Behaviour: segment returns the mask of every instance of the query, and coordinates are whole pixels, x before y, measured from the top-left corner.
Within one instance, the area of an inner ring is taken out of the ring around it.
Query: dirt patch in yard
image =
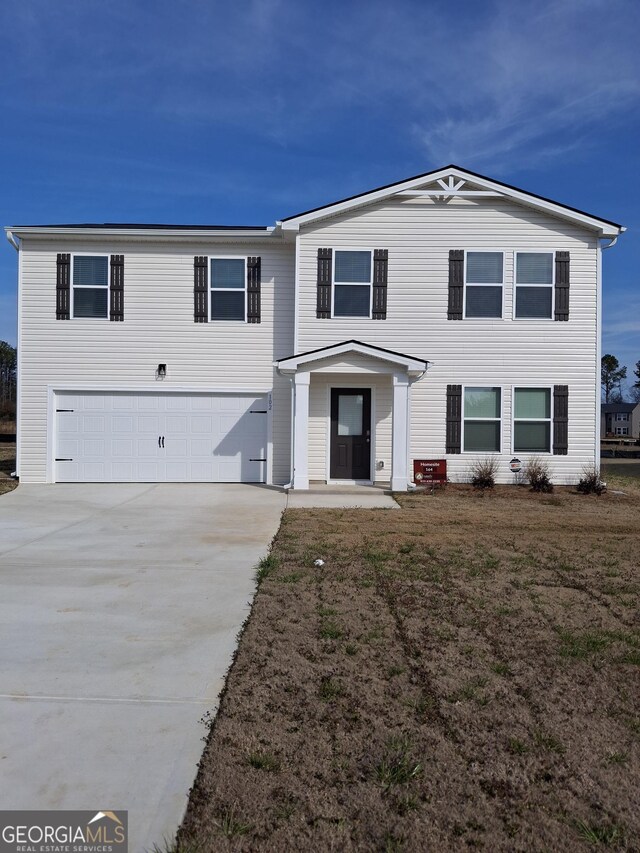
[[[206,747],[177,846],[177,850],[344,851],[457,851],[470,847],[496,851],[570,850],[599,845],[637,851],[640,825],[639,595],[640,488],[630,485],[626,495],[580,496],[566,489],[545,497],[509,487],[484,496],[464,487],[401,498],[402,510],[294,510],[286,512],[270,558],[263,564],[260,587]]]
[[[15,443],[0,443],[0,495],[6,492],[13,490],[18,484],[17,480],[10,479],[11,474],[16,468],[16,447]]]

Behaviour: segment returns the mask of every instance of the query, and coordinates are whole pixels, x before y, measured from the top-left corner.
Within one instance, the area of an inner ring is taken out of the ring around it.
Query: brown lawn
[[[435,494],[402,497],[402,510],[299,510],[286,512],[271,555],[262,565],[259,590],[207,744],[176,850],[343,851],[457,851],[472,847],[493,851],[578,850],[600,845],[637,851],[640,825],[640,626],[638,620],[640,532],[640,487],[630,479],[622,484],[627,495],[612,494],[611,490],[601,498],[562,491],[543,496],[508,486],[486,495],[460,485]]]
[[[15,471],[16,455],[16,447],[15,443],[8,443],[0,442],[0,495],[16,488],[18,484],[17,480],[10,479],[10,474]]]

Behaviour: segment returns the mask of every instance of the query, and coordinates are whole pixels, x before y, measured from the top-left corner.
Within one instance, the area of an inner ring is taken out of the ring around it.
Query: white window
[[[551,390],[547,388],[515,388],[513,406],[514,413],[513,436],[513,452],[547,453],[551,451]]]
[[[615,420],[619,422],[624,421],[628,421],[628,414],[626,413],[616,413]]]
[[[351,251],[335,251],[333,270],[333,317],[371,317],[372,287],[372,251]]]
[[[72,317],[77,318],[108,318],[109,267],[109,258],[105,255],[74,255],[72,262]]]
[[[210,318],[213,322],[217,320],[228,321],[246,321],[246,257],[211,257],[210,262]]]
[[[515,299],[515,317],[525,319],[553,319],[554,253],[528,252],[516,252],[515,275],[516,292]]]
[[[616,427],[615,430],[615,434],[619,436],[622,436],[629,435],[629,428],[627,427]]]
[[[502,318],[503,284],[504,257],[502,252],[487,252],[465,251],[465,318]]]
[[[468,452],[499,452],[501,445],[501,389],[497,387],[465,387],[463,401],[463,451]]]

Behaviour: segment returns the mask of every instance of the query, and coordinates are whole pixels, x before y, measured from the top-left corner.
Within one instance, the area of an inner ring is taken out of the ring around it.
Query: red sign
[[[418,485],[446,484],[447,480],[446,460],[414,460],[413,465],[413,480]]]

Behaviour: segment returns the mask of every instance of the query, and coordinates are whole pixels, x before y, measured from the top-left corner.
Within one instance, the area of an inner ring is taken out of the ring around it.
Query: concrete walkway
[[[182,816],[201,753],[206,729],[198,720],[215,707],[254,588],[254,566],[267,550],[285,504],[285,494],[265,487],[232,485],[62,485],[22,487],[0,498],[0,804],[3,809],[129,809],[130,851],[142,851],[173,837]]]
[[[291,490],[288,494],[288,508],[364,508],[369,509],[376,508],[399,509],[399,506],[388,491],[376,486],[345,486],[321,484],[312,484],[308,491],[299,491]]]

